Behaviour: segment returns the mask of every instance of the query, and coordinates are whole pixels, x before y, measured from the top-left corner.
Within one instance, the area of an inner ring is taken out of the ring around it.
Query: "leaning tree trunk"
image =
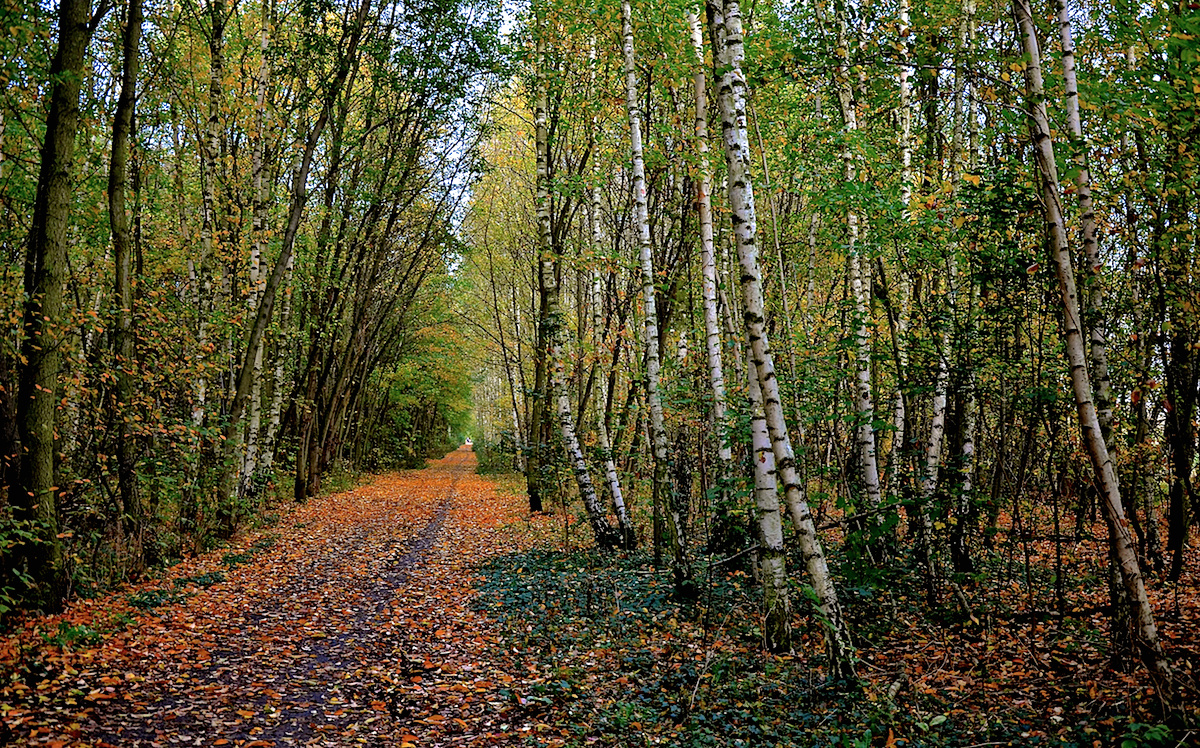
[[[1125,515],[1115,470],[1104,439],[1093,398],[1079,316],[1079,304],[1061,203],[1057,169],[1040,65],[1040,50],[1028,0],[1014,0],[1014,13],[1019,35],[1028,64],[1025,70],[1028,118],[1035,158],[1041,179],[1044,204],[1054,263],[1061,297],[1066,353],[1082,436],[1091,461],[1109,533],[1110,550],[1118,566],[1131,616],[1136,622],[1136,636],[1142,660],[1161,690],[1169,686],[1169,669],[1161,648],[1153,612],[1146,593],[1132,536]]]
[[[786,556],[783,537],[781,512],[777,489],[775,457],[765,415],[762,392],[753,358],[751,354],[748,358],[747,375],[749,402],[751,414],[751,457],[753,461],[754,492],[758,541],[758,566],[763,592],[764,625],[763,630],[765,648],[773,653],[787,651],[791,643],[790,619],[791,611],[786,579]]]
[[[560,435],[574,474],[578,490],[589,519],[597,545],[602,549],[610,549],[620,545],[620,538],[610,525],[600,503],[575,431],[570,394],[566,381],[563,348],[565,321],[560,302],[559,284],[556,274],[556,253],[552,244],[550,182],[549,168],[550,151],[547,121],[548,100],[546,74],[544,27],[539,27],[535,117],[536,179],[539,271],[545,306],[544,327],[550,376],[549,389],[553,396]]]
[[[633,192],[641,274],[644,312],[644,344],[646,352],[645,391],[650,417],[650,435],[654,458],[654,512],[656,523],[654,544],[656,558],[665,544],[672,554],[676,588],[682,591],[691,585],[691,575],[674,488],[669,479],[669,446],[659,388],[660,372],[659,334],[653,259],[648,213],[641,127],[641,112],[638,97],[630,0],[622,0],[622,31],[627,110],[630,128]]]
[[[271,321],[277,296],[292,263],[292,257],[308,199],[309,177],[319,142],[334,111],[336,102],[351,74],[357,70],[359,47],[369,15],[372,0],[361,0],[348,28],[336,64],[336,72],[325,88],[321,111],[306,137],[291,186],[291,198],[279,253],[269,275],[261,281],[261,293],[241,357],[229,414],[223,431],[225,463],[231,463],[242,434],[241,420],[246,409],[255,370],[255,354]],[[225,468],[222,497],[230,496],[230,485],[236,478],[238,468],[235,464],[233,470]],[[310,460],[308,466],[311,471],[314,467]],[[223,521],[236,520],[236,516]]]
[[[707,5],[716,51],[714,63],[719,75],[718,87],[728,178],[728,196],[741,273],[744,325],[763,398],[764,413],[775,459],[778,479],[783,483],[790,513],[797,528],[801,549],[824,623],[831,679],[851,679],[855,677],[853,648],[837,594],[805,495],[805,491],[787,429],[772,355],[766,335],[761,275],[759,271],[754,197],[750,174],[751,159],[747,129],[742,23],[737,0],[727,0],[721,8],[715,0]]]
[[[597,377],[598,390],[594,400],[597,419],[597,438],[605,478],[613,503],[621,536],[621,546],[626,549],[634,549],[637,543],[635,529],[626,507],[620,479],[616,468],[606,421],[605,410],[608,399],[608,378],[601,372]],[[596,268],[592,275],[593,289],[593,333],[596,338],[599,363],[604,361],[603,353],[607,348],[602,309],[602,286],[600,269]],[[601,243],[601,231],[599,218],[600,204],[600,190],[597,166],[596,180],[592,187],[590,208],[588,215],[591,230],[593,251],[598,257]],[[612,365],[617,365],[614,359]]]
[[[21,517],[37,523],[37,542],[26,543],[25,552],[29,573],[36,585],[29,598],[40,608],[57,608],[66,582],[61,562],[62,544],[58,534],[56,498],[54,431],[64,318],[63,290],[66,279],[67,248],[73,190],[72,175],[79,118],[79,100],[85,56],[94,28],[89,0],[61,0],[58,11],[58,45],[50,67],[50,101],[24,270],[24,307],[17,403],[18,431],[22,450],[17,489],[8,492]]]

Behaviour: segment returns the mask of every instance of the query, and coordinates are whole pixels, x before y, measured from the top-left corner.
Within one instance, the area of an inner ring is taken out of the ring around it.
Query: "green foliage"
[[[222,572],[216,571],[196,575],[181,577],[174,580],[173,584],[177,587],[185,587],[189,585],[195,585],[204,588],[210,587],[216,584],[226,581],[225,575]]]
[[[36,523],[31,520],[16,520],[6,508],[0,508],[0,623],[4,620],[6,615],[18,607],[26,592],[34,583],[22,569],[22,548],[29,544],[40,542]]]
[[[175,590],[163,589],[150,589],[137,592],[128,596],[128,602],[133,607],[145,611],[150,611],[162,606],[175,604],[183,600],[185,596]]]
[[[225,566],[231,569],[248,562],[253,559],[253,553],[247,552],[230,552],[224,554],[221,559],[221,563]]]
[[[1167,725],[1131,722],[1125,732],[1120,738],[1119,748],[1153,748],[1177,745],[1176,741],[1172,738],[1172,731]]]
[[[472,446],[477,460],[477,473],[484,475],[511,472],[514,468],[516,451],[511,432],[502,432],[500,439],[494,443],[482,438],[474,438]]]
[[[67,649],[95,646],[103,642],[103,636],[89,626],[81,624],[76,625],[66,621],[61,621],[53,634],[42,633],[42,638],[45,643]]]

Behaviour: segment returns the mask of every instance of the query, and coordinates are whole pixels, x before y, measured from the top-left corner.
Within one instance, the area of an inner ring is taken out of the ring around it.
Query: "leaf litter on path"
[[[144,612],[130,606],[131,594],[77,603],[60,616],[32,618],[0,645],[0,743],[20,745],[105,746],[227,745],[231,746],[514,745],[540,726],[511,718],[525,664],[496,657],[505,647],[486,617],[470,608],[472,567],[489,555],[513,551],[526,542],[516,528],[524,510],[522,498],[498,495],[491,484],[474,474],[474,455],[461,449],[423,470],[383,476],[362,487],[296,508],[270,533],[244,538],[234,551],[215,552],[177,566],[145,598],[165,602]],[[52,635],[62,631],[112,632],[91,646],[73,646]],[[221,558],[249,561],[222,572]]]

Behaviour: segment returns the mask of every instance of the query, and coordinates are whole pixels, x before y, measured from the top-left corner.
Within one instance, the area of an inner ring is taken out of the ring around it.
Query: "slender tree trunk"
[[[1157,681],[1161,691],[1169,686],[1169,669],[1159,641],[1153,612],[1146,593],[1131,533],[1127,523],[1115,471],[1104,439],[1093,399],[1079,317],[1079,304],[1059,192],[1059,184],[1040,64],[1040,50],[1028,0],[1014,0],[1014,14],[1024,53],[1028,61],[1025,74],[1029,128],[1040,177],[1054,264],[1061,294],[1066,352],[1082,436],[1091,461],[1110,537],[1110,549],[1117,564],[1132,617],[1136,622],[1136,637],[1143,663]]]
[[[790,618],[791,612],[786,580],[786,558],[783,535],[781,509],[777,490],[775,458],[766,419],[761,388],[753,358],[747,355],[747,378],[751,423],[751,453],[753,468],[756,521],[759,548],[757,552],[760,579],[763,589],[764,623],[763,627],[765,648],[772,652],[787,651],[791,644]]]
[[[1099,253],[1092,190],[1088,166],[1087,145],[1083,135],[1076,70],[1074,43],[1066,0],[1058,0],[1058,21],[1062,51],[1062,60],[1067,118],[1075,164],[1075,183],[1080,215],[1080,237],[1088,267],[1084,284],[1086,311],[1086,323],[1089,333],[1090,344],[1089,353],[1097,414],[1105,441],[1109,443],[1113,414],[1111,381],[1107,360],[1107,342],[1100,323],[1103,317],[1103,292],[1100,275],[1103,265]]]
[[[570,392],[566,382],[563,346],[566,325],[560,302],[559,282],[556,273],[556,257],[551,228],[550,144],[548,126],[548,98],[546,74],[545,27],[539,24],[537,44],[538,61],[535,113],[537,186],[538,263],[546,310],[544,326],[550,374],[549,388],[555,402],[560,436],[575,477],[578,490],[589,519],[597,545],[602,549],[611,549],[621,544],[621,540],[611,526],[601,505],[575,431]]]
[[[614,460],[605,414],[609,397],[607,376],[597,376],[599,390],[595,398],[595,407],[597,419],[597,442],[600,450],[603,470],[617,518],[621,539],[621,548],[630,549],[636,548],[637,540],[634,527],[625,504],[624,496]],[[607,348],[606,331],[603,323],[601,274],[598,266],[593,272],[592,327],[598,353],[598,364],[604,364],[604,352]],[[588,215],[591,231],[593,253],[599,256],[602,234],[599,220],[600,198],[598,166],[594,173],[595,181],[592,188],[590,209]],[[611,366],[617,365],[614,359]]]
[[[253,378],[255,355],[272,318],[276,297],[291,264],[293,251],[308,200],[309,176],[318,145],[334,110],[337,100],[358,64],[358,53],[371,8],[371,0],[362,0],[345,32],[333,79],[326,84],[321,112],[309,131],[291,184],[291,199],[279,254],[269,275],[262,283],[262,289],[236,377],[232,403],[224,431],[226,459],[234,455],[242,428],[241,420],[246,408]],[[236,476],[236,469],[225,468],[225,480],[232,481]],[[227,484],[220,494],[229,497],[230,491]],[[309,470],[316,466],[310,463]]]
[[[716,505],[711,545],[717,551],[732,551],[734,534],[730,512],[731,507],[732,453],[726,429],[726,399],[717,290],[717,276],[711,201],[712,182],[708,142],[708,108],[702,27],[697,12],[690,11],[688,17],[696,68],[693,77],[693,87],[695,107],[695,141],[700,164],[696,198],[701,248],[701,291],[705,330],[705,345],[708,377],[713,399],[711,418],[717,448]]]
[[[846,212],[846,239],[851,288],[854,306],[855,368],[855,384],[857,417],[856,440],[858,467],[866,495],[868,507],[878,507],[882,499],[877,457],[871,363],[872,353],[871,317],[869,279],[869,258],[864,258],[860,238],[860,221],[858,213],[852,206]],[[848,141],[843,149],[844,178],[848,186],[858,181],[855,153],[851,142],[858,130],[857,105],[850,76],[848,25],[846,5],[838,4],[835,20],[837,61],[834,76],[834,84]]]
[[[905,440],[907,436],[907,401],[906,394],[908,366],[907,334],[911,297],[902,249],[898,249],[899,271],[895,274],[894,299],[890,300],[894,311],[892,329],[893,345],[896,364],[896,392],[893,404],[893,434],[887,466],[889,488],[901,471]],[[899,155],[901,164],[900,185],[901,212],[907,223],[911,221],[909,205],[912,199],[913,182],[912,159],[912,102],[911,25],[909,0],[901,0],[899,12],[901,63],[898,74],[899,106],[897,110]]]
[[[210,316],[213,310],[212,275],[219,260],[216,256],[220,243],[217,228],[218,161],[220,152],[221,126],[225,110],[224,97],[225,40],[226,8],[224,0],[213,0],[207,6],[210,23],[208,43],[210,54],[208,97],[208,111],[203,137],[199,139],[201,187],[201,256],[198,264],[197,293],[198,333],[197,342],[202,369],[196,381],[196,404],[193,414],[194,426],[202,426],[207,414],[210,384],[208,370],[211,366],[208,354]]]
[[[939,324],[938,336],[940,340],[938,352],[938,366],[931,408],[930,428],[920,489],[918,548],[918,554],[925,568],[926,589],[932,600],[936,593],[937,566],[933,540],[934,527],[932,515],[932,503],[938,487],[944,438],[949,384],[951,345],[950,325],[952,317],[953,301],[946,303],[946,317]],[[952,248],[948,260],[947,283],[951,290],[946,295],[953,300],[953,288],[956,266]]]
[[[115,412],[120,421],[117,442],[118,483],[122,513],[133,525],[127,529],[132,574],[140,573],[144,560],[142,541],[144,515],[136,472],[137,442],[132,426],[136,408],[133,404],[135,365],[132,305],[132,231],[127,206],[128,163],[135,108],[140,42],[143,19],[141,0],[129,0],[125,28],[122,40],[122,72],[121,87],[114,118],[108,183],[109,213],[115,268],[114,299],[117,307],[113,338],[113,346],[116,359],[116,389]]]
[[[269,55],[270,49],[270,1],[264,0],[261,7],[260,40],[261,61],[256,84],[252,165],[252,237],[249,274],[250,288],[248,308],[251,312],[256,311],[262,295],[263,274],[262,269],[263,258],[268,242],[270,187],[266,172],[267,129],[266,114],[271,71]],[[240,469],[239,494],[246,496],[259,469],[261,440],[262,392],[265,341],[261,337],[254,349],[249,398],[249,415],[245,433],[245,449]]]
[[[636,69],[630,0],[622,0],[622,32],[627,111],[630,124],[633,191],[641,273],[644,314],[644,344],[646,352],[645,390],[650,416],[650,434],[655,463],[654,486],[655,516],[664,520],[655,533],[656,557],[658,549],[665,545],[672,554],[676,589],[681,592],[691,585],[691,575],[674,488],[669,481],[669,446],[659,388],[660,366],[658,316],[656,302],[655,276],[648,213],[642,141],[641,109],[638,101]]]
[[[744,326],[763,399],[765,418],[776,463],[777,477],[783,483],[790,514],[797,528],[802,553],[823,619],[831,679],[855,679],[853,647],[835,588],[805,495],[805,490],[787,431],[772,355],[766,335],[761,276],[759,272],[754,198],[750,175],[751,160],[747,130],[742,25],[738,0],[725,0],[723,8],[710,1],[707,6],[716,53],[714,63],[719,75],[718,87],[728,178],[728,196],[741,270]]]

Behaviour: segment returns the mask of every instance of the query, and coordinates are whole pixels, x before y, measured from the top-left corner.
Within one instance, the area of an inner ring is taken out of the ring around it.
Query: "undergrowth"
[[[481,567],[476,607],[501,623],[508,643],[541,668],[529,693],[512,695],[530,717],[553,725],[571,746],[647,745],[759,747],[790,746],[903,746],[907,748],[980,745],[1121,746],[1172,746],[1180,735],[1158,724],[1137,722],[1094,705],[1095,712],[1074,722],[1067,702],[1051,720],[1033,703],[1006,703],[989,717],[987,706],[973,708],[952,694],[909,687],[899,672],[883,672],[912,652],[894,650],[893,629],[908,629],[924,612],[904,594],[906,580],[893,578],[888,589],[866,586],[845,591],[846,614],[858,624],[861,684],[850,688],[832,687],[823,680],[819,628],[801,590],[795,588],[794,654],[777,656],[763,652],[755,583],[745,571],[708,566],[699,599],[684,604],[674,599],[668,574],[653,570],[648,554],[606,555],[588,549],[565,553],[543,547],[496,559]],[[980,691],[984,697],[1009,698],[1000,689]]]

